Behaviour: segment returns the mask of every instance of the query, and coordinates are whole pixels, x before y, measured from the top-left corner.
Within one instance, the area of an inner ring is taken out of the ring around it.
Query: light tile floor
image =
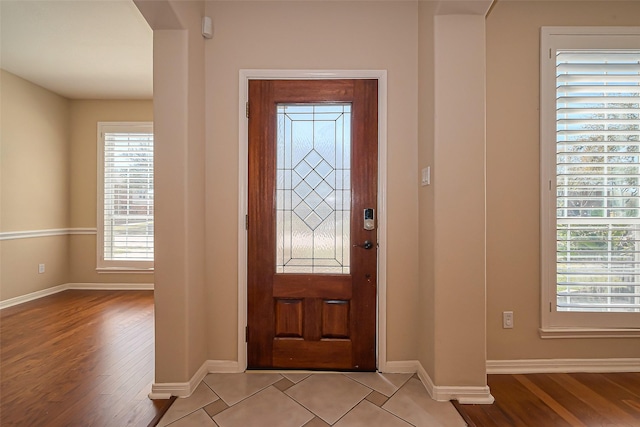
[[[405,426],[428,427],[460,427],[467,426],[451,403],[433,401],[416,375],[408,374],[352,373],[258,373],[249,372],[236,374],[208,374],[190,397],[177,399],[159,422],[158,426],[185,427],[319,427],[327,426],[346,427],[401,427]]]

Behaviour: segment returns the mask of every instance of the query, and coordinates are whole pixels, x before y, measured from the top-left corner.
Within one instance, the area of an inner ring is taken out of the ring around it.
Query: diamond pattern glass
[[[349,274],[350,240],[350,200],[351,104],[278,104],[277,109],[277,121],[276,240],[276,273],[312,273]]]

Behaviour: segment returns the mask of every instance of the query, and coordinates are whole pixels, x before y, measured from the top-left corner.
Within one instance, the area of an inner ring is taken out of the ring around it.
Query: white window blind
[[[556,302],[558,311],[579,312],[640,312],[640,50],[592,49],[559,49],[555,51],[556,91],[556,281]]]
[[[102,145],[102,174],[101,191],[103,205],[99,212],[99,252],[98,267],[135,268],[151,268],[154,257],[154,178],[153,149],[154,143],[152,123],[99,123],[99,132]]]

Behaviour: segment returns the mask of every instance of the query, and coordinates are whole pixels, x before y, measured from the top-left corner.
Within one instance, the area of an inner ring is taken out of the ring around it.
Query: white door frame
[[[247,345],[246,341],[247,311],[247,233],[244,222],[248,211],[248,120],[246,116],[246,103],[248,99],[248,80],[288,79],[378,79],[378,203],[377,210],[378,244],[377,331],[377,370],[387,371],[386,334],[386,243],[387,225],[386,221],[387,157],[387,70],[263,70],[241,69],[239,73],[239,145],[238,255],[238,366],[241,371],[245,371],[247,367]]]

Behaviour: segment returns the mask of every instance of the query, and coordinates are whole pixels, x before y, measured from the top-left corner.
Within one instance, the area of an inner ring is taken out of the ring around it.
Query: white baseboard
[[[31,301],[71,289],[78,290],[154,290],[154,283],[67,283],[13,298],[8,299],[0,302],[0,310],[20,304]]]
[[[237,361],[227,360],[208,360],[206,363],[208,373],[235,373],[244,372],[244,369],[241,369]]]
[[[517,374],[540,373],[602,373],[625,372],[640,372],[640,358],[609,358],[605,359],[534,359],[512,360],[487,360],[487,374]]]
[[[419,361],[415,360],[409,361],[395,361],[387,362],[385,370],[380,372],[393,373],[417,373],[430,396],[435,400],[442,401],[456,400],[464,404],[492,404],[494,399],[489,390],[489,386],[435,386],[428,374]],[[223,360],[206,360],[189,381],[180,383],[153,383],[149,399],[167,399],[172,396],[189,397],[208,373],[239,373],[244,371],[237,361]]]
[[[0,310],[6,308],[41,298],[63,291],[68,289],[66,284],[57,286],[38,291],[24,295],[8,299],[0,302]]]
[[[153,383],[151,391],[149,395],[149,399],[167,399],[172,396],[183,397],[189,397],[195,390],[208,373],[238,373],[242,372],[237,361],[225,360],[206,360],[188,382],[176,383]]]
[[[148,395],[149,399],[154,400],[164,400],[169,399],[173,396],[182,397],[187,397],[191,395],[193,391],[191,390],[188,382],[182,383],[152,383],[152,391]]]
[[[490,390],[488,386],[436,386],[420,362],[416,360],[417,366],[417,370],[418,376],[432,398],[437,401],[445,401],[456,400],[462,404],[492,404],[495,398],[490,394]]]
[[[379,371],[383,373],[416,373],[418,369],[419,363],[417,360],[410,360],[406,361],[387,361],[384,367],[380,367]]]
[[[69,283],[67,289],[82,290],[154,290],[154,283]]]
[[[458,400],[462,404],[490,404],[494,402],[494,398],[490,393],[489,386],[436,386],[420,362],[416,360],[408,361],[392,361],[386,363],[386,369],[380,372],[395,373],[417,373],[431,398],[438,401]]]

